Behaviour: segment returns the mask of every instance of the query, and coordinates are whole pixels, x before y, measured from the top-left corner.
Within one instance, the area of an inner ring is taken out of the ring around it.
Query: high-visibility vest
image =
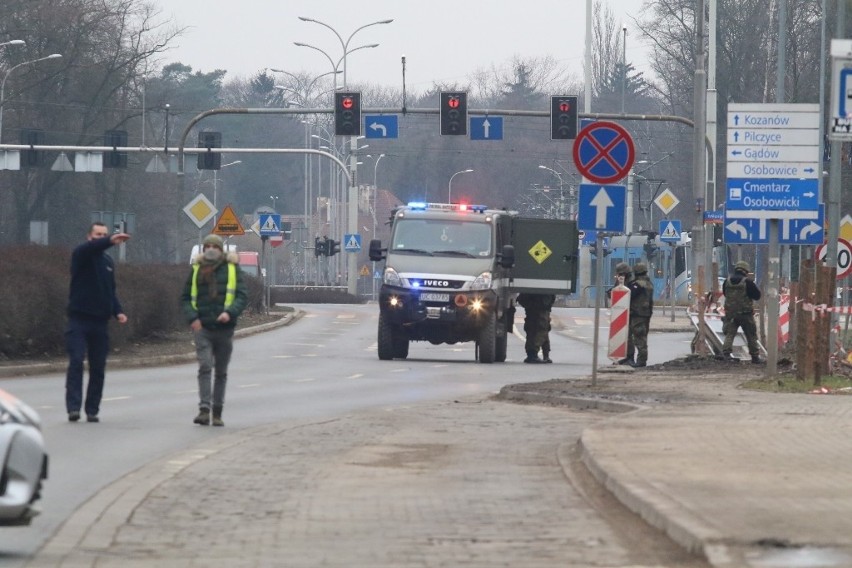
[[[235,264],[228,262],[228,277],[226,287],[226,292],[224,306],[226,309],[232,305],[236,295],[237,279],[237,268]],[[197,310],[197,301],[198,293],[197,278],[200,267],[200,263],[193,264],[193,271],[191,289],[191,304],[193,309]]]

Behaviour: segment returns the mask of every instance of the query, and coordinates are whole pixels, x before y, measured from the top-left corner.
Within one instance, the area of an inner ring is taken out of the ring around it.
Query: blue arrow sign
[[[359,252],[361,249],[361,234],[344,234],[344,247],[345,251],[350,252]]]
[[[261,237],[268,236],[278,236],[281,232],[281,214],[259,214],[259,233]]]
[[[800,218],[779,220],[779,243],[787,245],[818,245],[823,243],[824,239],[825,204],[820,204],[817,219],[804,219]],[[726,244],[769,244],[769,220],[762,218],[730,218],[726,216],[723,226],[723,239]]]
[[[578,229],[589,231],[595,230],[609,232],[625,232],[625,218],[626,190],[625,186],[615,185],[603,185],[581,184],[579,188],[578,213]]]
[[[682,226],[680,220],[662,220],[659,224],[659,236],[661,241],[666,242],[678,242],[681,236]]]
[[[392,139],[399,138],[398,116],[394,115],[365,115],[365,137],[369,139],[379,138]]]
[[[503,140],[503,117],[491,116],[483,117],[470,117],[470,140]]]

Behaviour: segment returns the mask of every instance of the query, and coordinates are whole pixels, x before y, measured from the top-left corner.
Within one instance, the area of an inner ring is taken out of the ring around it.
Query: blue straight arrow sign
[[[625,226],[626,188],[620,185],[603,185],[581,184],[579,190],[578,229],[587,231],[596,230],[608,232],[624,232]]]

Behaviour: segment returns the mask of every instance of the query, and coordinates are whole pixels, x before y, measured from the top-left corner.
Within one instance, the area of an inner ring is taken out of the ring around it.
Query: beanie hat
[[[219,236],[215,234],[209,234],[203,239],[202,246],[208,246],[206,245],[214,246],[220,249],[220,250],[224,250],[224,243],[223,239]]]

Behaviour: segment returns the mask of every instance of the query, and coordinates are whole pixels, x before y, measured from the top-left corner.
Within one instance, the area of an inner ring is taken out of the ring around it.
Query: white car
[[[37,503],[41,497],[42,484],[48,473],[48,459],[42,434],[40,417],[32,408],[8,392],[0,389],[0,455],[2,455],[2,471],[0,471],[0,526],[20,526],[29,525],[33,519],[40,511],[37,507]]]

